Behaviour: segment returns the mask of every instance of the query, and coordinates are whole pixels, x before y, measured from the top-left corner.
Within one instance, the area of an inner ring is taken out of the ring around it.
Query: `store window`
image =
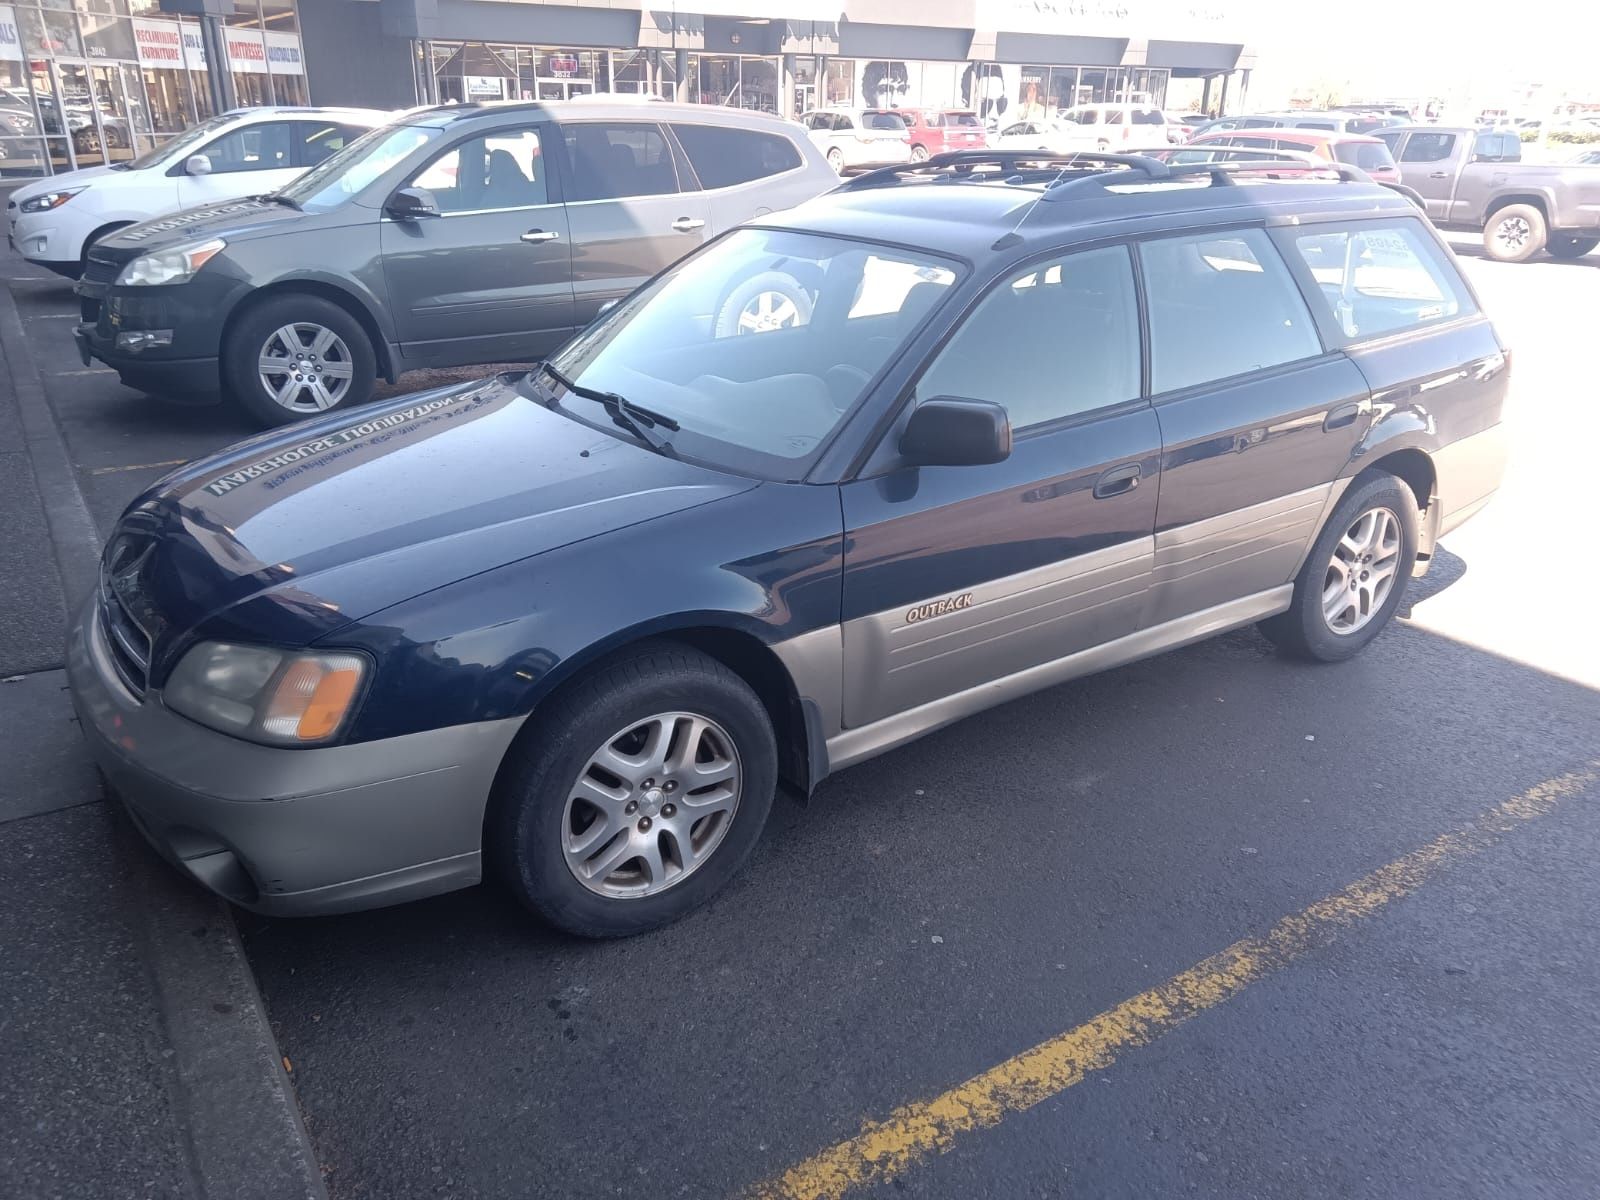
[[[696,98],[699,103],[722,105],[775,114],[778,110],[780,68],[776,59],[725,55],[699,55],[698,60],[698,94]]]
[[[855,60],[832,58],[827,60],[825,74],[825,95],[822,100],[822,106],[849,106],[855,103],[854,83],[856,66]]]

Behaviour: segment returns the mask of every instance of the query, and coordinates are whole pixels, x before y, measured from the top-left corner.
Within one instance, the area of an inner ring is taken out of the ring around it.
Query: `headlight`
[[[192,648],[181,660],[166,684],[162,695],[168,707],[204,725],[248,740],[287,745],[305,745],[325,742],[339,732],[353,708],[368,666],[364,656],[347,652],[285,652],[267,648],[208,641]]]
[[[61,206],[85,189],[80,187],[50,191],[20,201],[19,208],[22,213],[32,213],[52,210]]]
[[[188,282],[199,269],[225,248],[226,243],[221,239],[213,239],[144,255],[134,259],[125,266],[116,281],[119,286],[161,285]]]

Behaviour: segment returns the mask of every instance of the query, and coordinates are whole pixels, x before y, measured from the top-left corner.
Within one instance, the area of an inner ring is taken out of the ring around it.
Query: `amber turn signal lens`
[[[350,654],[329,654],[298,659],[284,671],[275,688],[262,723],[263,731],[278,739],[312,742],[326,739],[338,730],[354,702],[365,668],[364,659]]]

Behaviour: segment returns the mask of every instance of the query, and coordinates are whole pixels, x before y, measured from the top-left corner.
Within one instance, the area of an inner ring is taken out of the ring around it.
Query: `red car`
[[[1286,150],[1312,154],[1327,161],[1335,161],[1355,166],[1364,171],[1376,182],[1393,185],[1401,182],[1400,172],[1385,142],[1374,136],[1310,129],[1284,128],[1263,128],[1209,134],[1202,132],[1186,145],[1185,150],[1196,150],[1207,146],[1252,148],[1265,151]]]
[[[901,108],[895,110],[903,119],[909,132],[913,159],[919,161],[949,151],[987,148],[987,137],[983,124],[974,112],[964,110]]]

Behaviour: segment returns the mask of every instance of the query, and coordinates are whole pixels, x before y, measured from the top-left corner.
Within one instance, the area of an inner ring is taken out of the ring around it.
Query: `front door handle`
[[[707,223],[703,220],[684,216],[673,221],[671,228],[676,231],[683,232],[690,232],[702,228]]]
[[[1330,431],[1351,425],[1355,422],[1367,406],[1365,402],[1351,402],[1336,406],[1329,411],[1323,423],[1323,431]]]
[[[523,233],[520,240],[530,243],[543,243],[558,240],[560,236],[558,232],[534,229]]]
[[[1111,468],[1099,475],[1093,489],[1093,495],[1096,499],[1112,497],[1132,491],[1137,487],[1142,473],[1142,466],[1138,462]]]
[[[1449,172],[1441,171],[1430,173],[1428,177],[1435,180],[1444,180],[1450,178]]]

